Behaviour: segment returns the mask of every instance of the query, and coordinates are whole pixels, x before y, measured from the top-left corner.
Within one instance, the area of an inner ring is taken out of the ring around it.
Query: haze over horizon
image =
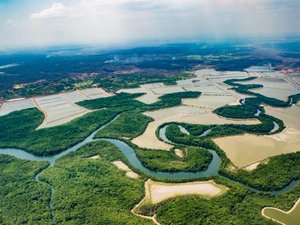
[[[65,45],[78,44],[99,45],[103,46],[155,40],[166,42],[172,42],[178,40],[187,40],[195,38],[209,38],[213,40],[218,40],[235,37],[281,37],[300,34],[300,25],[299,21],[300,1],[294,0],[281,1],[277,0],[151,0],[116,0],[112,1],[98,0],[46,0],[42,1],[26,0],[21,1],[13,0],[1,0],[0,5],[0,50],[33,47],[45,47],[55,45]]]

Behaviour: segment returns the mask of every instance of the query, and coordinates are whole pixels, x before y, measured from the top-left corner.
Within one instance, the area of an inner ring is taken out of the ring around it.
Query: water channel
[[[53,156],[49,156],[45,157],[41,156],[36,156],[23,150],[14,148],[0,148],[0,154],[13,156],[19,159],[25,160],[40,161],[45,161],[49,162],[49,167],[54,167],[56,160],[57,160],[71,152],[73,152],[77,150],[81,147],[89,143],[97,141],[107,141],[113,144],[120,150],[130,163],[132,167],[148,176],[159,179],[187,179],[185,180],[192,179],[201,178],[205,177],[210,178],[213,176],[221,176],[218,171],[219,171],[221,164],[221,159],[217,153],[213,150],[208,150],[213,157],[211,162],[206,171],[192,172],[162,172],[149,170],[148,168],[144,167],[140,161],[137,157],[135,152],[133,148],[126,143],[120,140],[107,138],[93,139],[97,132],[98,132],[116,120],[120,116],[118,115],[108,123],[96,130],[81,142],[71,147],[60,153]],[[222,176],[224,178],[233,182],[238,183],[243,186],[255,192],[264,193],[268,193],[275,196],[290,190],[295,186],[300,183],[300,180],[294,181],[284,188],[280,190],[276,191],[268,192],[264,192],[240,183],[230,179]],[[35,181],[46,183],[50,188],[51,192],[49,206],[51,210],[52,219],[54,220],[54,210],[52,199],[54,192],[54,187],[50,184],[40,179],[40,175],[42,171],[40,171],[35,177]],[[160,138],[167,143],[174,144],[166,136],[166,126],[161,128],[159,132]],[[184,133],[189,134],[185,129],[181,129]]]

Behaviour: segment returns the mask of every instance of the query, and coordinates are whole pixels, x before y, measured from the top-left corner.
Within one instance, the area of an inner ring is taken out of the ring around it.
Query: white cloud
[[[51,7],[46,9],[44,9],[39,12],[31,14],[30,18],[33,20],[40,20],[53,19],[62,18],[66,18],[70,16],[69,11],[70,10],[61,3],[53,3]]]
[[[7,23],[0,24],[0,42],[3,46],[32,45],[40,46],[62,44],[100,44],[105,45],[149,40],[174,41],[179,39],[194,37],[208,37],[212,40],[225,37],[246,36],[255,35],[259,36],[289,33],[300,33],[299,13],[300,7],[300,1],[294,0],[171,0],[58,0],[59,2],[45,6],[45,2],[52,2],[53,0],[44,0],[42,4],[44,8],[25,6],[33,11],[26,11],[26,18],[20,16],[18,11],[6,18]],[[21,22],[17,28],[13,26],[17,21]],[[12,16],[16,20],[9,20]]]

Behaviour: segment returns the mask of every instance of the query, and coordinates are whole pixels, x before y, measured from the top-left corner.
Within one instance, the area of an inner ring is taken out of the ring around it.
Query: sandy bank
[[[133,179],[138,179],[139,177],[139,175],[131,170],[126,164],[121,161],[114,161],[113,164],[119,169],[126,172],[126,176]]]

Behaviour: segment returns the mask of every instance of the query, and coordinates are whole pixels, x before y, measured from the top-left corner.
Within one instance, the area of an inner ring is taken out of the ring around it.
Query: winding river
[[[221,164],[221,159],[217,153],[213,150],[208,150],[213,156],[212,160],[209,166],[206,171],[192,172],[162,172],[149,170],[148,168],[144,167],[140,161],[137,157],[135,152],[133,148],[126,143],[120,140],[107,138],[93,139],[97,132],[98,132],[116,120],[120,116],[118,115],[109,122],[103,126],[91,133],[89,136],[79,143],[71,147],[60,153],[53,156],[43,157],[34,155],[23,150],[14,148],[0,148],[0,154],[13,156],[19,159],[37,161],[45,161],[49,162],[49,167],[53,167],[57,160],[71,152],[73,152],[77,150],[81,147],[89,143],[97,141],[107,141],[115,145],[123,154],[127,159],[133,168],[151,177],[159,179],[191,179],[215,176],[220,176],[226,179],[239,184],[255,192],[264,193],[268,193],[275,196],[290,190],[295,186],[300,183],[300,180],[294,181],[287,186],[281,190],[269,192],[264,192],[240,183],[225,177],[221,176],[218,172]],[[40,179],[40,174],[48,167],[41,171],[35,176],[35,180],[47,184],[50,188],[51,192],[49,205],[51,212],[52,219],[54,220],[55,216],[54,213],[54,209],[52,199],[54,192],[54,187],[50,184]],[[168,140],[165,134],[166,130],[166,126],[161,128],[159,132],[160,138],[167,143],[174,144],[169,140]],[[184,129],[180,129],[185,133],[187,133]]]

